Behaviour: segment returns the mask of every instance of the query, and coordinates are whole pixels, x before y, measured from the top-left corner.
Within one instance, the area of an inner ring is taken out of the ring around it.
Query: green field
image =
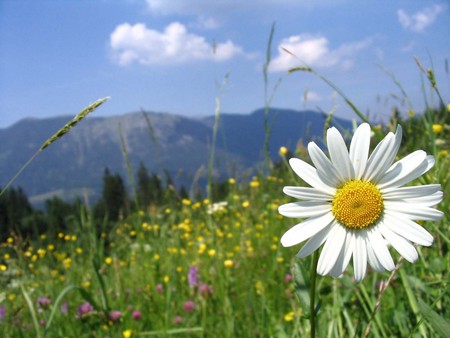
[[[288,156],[295,156],[309,162],[309,156],[303,147],[280,153],[279,160],[249,179],[234,177],[222,183],[228,193],[218,201],[201,198],[168,199],[162,204],[145,206],[108,227],[96,220],[88,206],[81,207],[72,217],[72,228],[62,232],[52,229],[36,238],[24,238],[15,233],[7,234],[0,247],[0,335],[6,337],[127,337],[143,336],[166,337],[307,337],[311,335],[310,298],[312,256],[302,259],[294,258],[301,246],[283,248],[279,238],[297,221],[280,216],[277,207],[294,200],[281,192],[284,186],[306,184],[293,174],[287,163]],[[400,159],[415,150],[422,149],[436,158],[435,167],[412,184],[441,183],[444,199],[437,208],[446,214],[439,222],[420,223],[435,237],[431,247],[417,247],[419,258],[414,264],[404,261],[395,273],[368,271],[363,282],[355,282],[351,263],[342,278],[317,276],[315,303],[317,337],[419,337],[444,337],[450,326],[450,295],[449,291],[450,241],[448,180],[449,156],[449,108],[444,103],[439,108],[429,109],[422,114],[410,112],[409,117],[401,119],[395,114],[386,126],[378,128],[372,140],[372,147],[389,131],[394,131],[399,122],[403,127],[404,135],[399,154]],[[401,260],[397,252],[390,250],[395,262]]]

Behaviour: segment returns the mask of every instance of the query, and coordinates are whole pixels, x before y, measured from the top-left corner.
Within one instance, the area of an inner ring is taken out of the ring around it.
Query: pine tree
[[[119,220],[120,216],[125,216],[127,209],[128,205],[128,201],[127,194],[124,183],[120,175],[116,174],[112,175],[107,167],[104,172],[103,181],[103,185],[102,196],[101,200],[97,204],[95,213],[97,217],[103,218],[106,216],[111,221],[115,221]]]

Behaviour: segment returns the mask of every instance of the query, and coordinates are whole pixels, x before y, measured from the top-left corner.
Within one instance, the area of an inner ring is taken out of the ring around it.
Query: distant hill
[[[121,138],[122,133],[131,165],[136,171],[141,161],[150,172],[160,172],[165,168],[178,184],[189,185],[200,168],[205,168],[203,178],[206,177],[209,150],[211,145],[214,121],[214,117],[190,118],[171,114],[147,112],[148,113],[131,113],[120,116],[104,118],[90,116],[71,131],[40,154],[14,184],[21,186],[31,199],[47,198],[55,194],[65,198],[86,193],[94,199],[99,195],[104,170],[107,166],[112,173],[118,172],[125,180],[128,176],[122,149]],[[238,175],[261,162],[265,136],[264,127],[265,112],[263,108],[250,114],[221,114],[216,145],[215,177],[222,177],[227,174]],[[6,129],[0,129],[0,186],[5,186],[7,182],[21,167],[45,140],[70,120],[70,116],[42,119],[24,119]],[[276,160],[279,147],[284,145],[293,149],[299,140],[306,144],[313,139],[321,139],[326,116],[313,111],[299,111],[280,109],[271,109],[268,115],[269,126],[272,126],[270,137],[270,149],[272,158]],[[350,129],[351,123],[346,120],[333,118],[333,124]]]

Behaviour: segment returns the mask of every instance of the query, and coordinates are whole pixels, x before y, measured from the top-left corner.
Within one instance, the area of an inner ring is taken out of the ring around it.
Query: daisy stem
[[[317,267],[319,256],[319,254],[317,250],[314,253],[313,258],[313,262],[311,268],[311,278],[310,299],[310,318],[311,332],[310,336],[311,338],[315,338],[315,333],[316,329],[315,324],[316,323],[315,302],[316,283],[317,275]]]
[[[403,261],[403,257],[401,255],[394,269],[391,273],[387,281],[382,284],[377,300],[371,315],[369,319],[368,323],[364,332],[364,338],[369,336],[368,335],[370,334],[372,322],[381,304],[381,299],[384,293],[387,289],[397,272],[401,265]]]

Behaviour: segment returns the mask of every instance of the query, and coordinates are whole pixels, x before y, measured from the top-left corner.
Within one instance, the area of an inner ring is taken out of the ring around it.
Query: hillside
[[[30,197],[37,199],[41,196],[49,197],[53,192],[65,197],[87,193],[94,199],[98,195],[104,170],[107,166],[111,172],[119,172],[125,179],[127,176],[126,165],[123,154],[121,140],[122,133],[132,167],[136,170],[141,161],[152,172],[159,172],[163,169],[167,170],[175,181],[179,184],[189,185],[200,168],[206,168],[213,130],[214,117],[190,118],[164,113],[145,112],[140,112],[105,118],[92,116],[83,121],[70,132],[39,155],[14,184],[21,186]],[[249,168],[254,168],[262,159],[262,151],[265,137],[264,128],[264,110],[260,109],[250,114],[221,114],[216,146],[215,176],[219,178],[226,174],[238,175]],[[25,119],[6,129],[0,129],[0,186],[4,186],[45,140],[68,121],[72,117],[65,116],[56,118],[38,119]],[[284,145],[293,148],[300,139],[305,144],[312,139],[321,138],[326,116],[316,112],[273,109],[269,113],[269,124],[272,128],[270,139],[271,156],[276,160],[279,147]],[[334,124],[349,129],[351,122],[334,118]],[[152,124],[150,129],[147,120]]]

